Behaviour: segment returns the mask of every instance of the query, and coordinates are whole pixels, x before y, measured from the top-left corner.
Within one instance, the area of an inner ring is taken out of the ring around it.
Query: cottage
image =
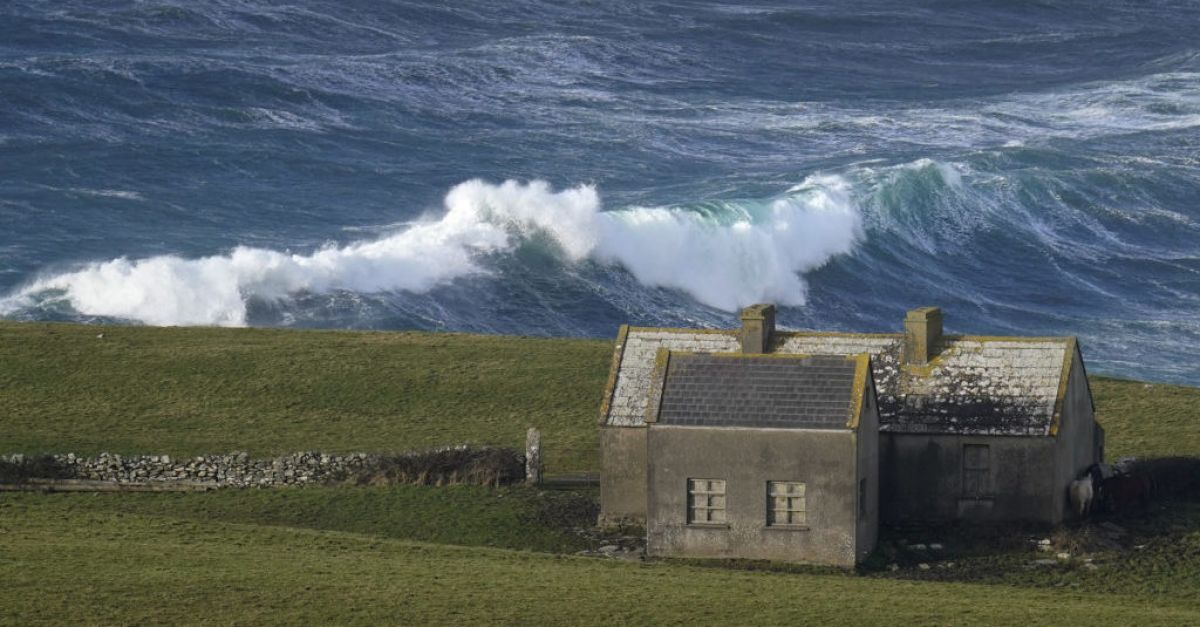
[[[757,305],[743,310],[740,330],[621,328],[601,412],[600,439],[602,460],[601,523],[649,523],[647,516],[667,496],[651,487],[652,454],[666,454],[649,446],[656,400],[663,391],[656,373],[663,354],[740,354],[779,357],[794,355],[869,355],[877,399],[880,518],[885,522],[966,520],[1059,523],[1069,514],[1068,485],[1082,470],[1103,459],[1104,432],[1096,422],[1082,355],[1075,337],[1004,337],[943,334],[941,312],[935,308],[913,309],[904,320],[904,333],[874,334],[775,331],[773,306]]]
[[[758,558],[852,566],[874,548],[878,524],[878,417],[868,355],[828,356],[698,353],[663,349],[658,351],[647,412],[647,550],[649,555]]]

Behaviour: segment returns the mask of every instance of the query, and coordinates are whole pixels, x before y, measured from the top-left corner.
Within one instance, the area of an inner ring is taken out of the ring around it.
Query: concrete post
[[[536,428],[530,427],[527,432],[526,447],[526,483],[532,485],[540,484],[542,480],[541,442],[540,431]]]

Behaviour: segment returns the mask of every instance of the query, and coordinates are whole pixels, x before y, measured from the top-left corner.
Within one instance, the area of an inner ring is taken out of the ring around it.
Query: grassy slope
[[[587,515],[569,495],[512,489],[398,487],[127,495],[0,495],[0,598],[0,623],[322,620],[441,622],[498,618],[529,623],[536,609],[555,622],[646,621],[775,622],[804,617],[838,623],[1109,622],[1196,623],[1200,613],[1200,504],[1131,527],[1143,550],[1100,555],[1096,572],[1073,566],[1029,570],[1029,548],[972,556],[967,546],[953,571],[906,569],[857,577],[812,572],[758,573],[666,563],[644,566],[500,551],[414,544],[418,541],[570,553],[587,542],[563,529]],[[307,449],[389,450],[465,441],[519,445],[529,423],[544,428],[553,471],[595,470],[594,416],[611,354],[608,342],[445,335],[198,329],[107,328],[0,323],[0,452],[80,451],[199,453],[244,449],[261,454]],[[1200,454],[1200,389],[1092,378],[1099,417],[1107,429],[1110,455]],[[904,578],[975,580],[970,585]]]
[[[0,323],[0,452],[161,453],[184,455],[246,450],[257,455],[317,449],[333,452],[396,450],[468,442],[522,446],[528,426],[542,428],[550,468],[563,472],[594,470],[598,465],[594,424],[611,356],[610,344],[602,341],[434,334],[187,328],[187,329]]]
[[[595,519],[595,493],[521,488],[394,486],[390,487],[312,487],[284,490],[233,490],[194,494],[110,494],[0,495],[0,519],[10,515],[14,522],[34,507],[87,521],[93,516],[146,517],[200,525],[234,523],[266,527],[288,527],[363,534],[380,539],[395,539],[467,546],[492,547],[568,554],[614,542],[612,537],[590,537],[570,532],[572,528],[590,527]],[[1124,541],[1126,547],[1141,546],[1138,550],[1086,550],[1069,544],[1083,539],[1075,529],[1056,532],[1075,559],[1049,567],[1029,568],[1032,561],[1053,555],[1036,551],[1029,541],[1047,536],[1042,529],[986,531],[976,538],[965,529],[886,530],[880,544],[881,559],[872,560],[863,573],[874,578],[987,583],[1033,589],[1067,588],[1084,593],[1147,594],[1165,598],[1196,600],[1200,584],[1200,502],[1161,503],[1150,518],[1137,513],[1117,520],[1132,535]],[[838,569],[780,564],[715,560],[708,563],[718,569],[736,568],[825,575]],[[896,539],[904,537],[910,542],[945,544],[938,552],[897,549]],[[1099,568],[1089,570],[1081,560],[1087,555]],[[921,561],[935,564],[931,571],[916,568]],[[903,566],[894,573],[885,566],[893,561]],[[956,564],[951,570],[940,567],[947,561]]]
[[[0,621],[25,623],[377,623],[635,623],[786,623],[880,625],[925,624],[1194,624],[1200,620],[1200,604],[1196,600],[1096,594],[974,585],[878,580],[849,576],[730,571],[661,563],[645,565],[492,549],[439,546],[346,533],[212,522],[200,523],[140,514],[121,514],[75,507],[79,500],[24,496],[5,502],[0,531]]]
[[[591,547],[583,537],[570,532],[570,528],[594,525],[596,517],[595,494],[566,491],[544,491],[514,487],[444,486],[335,487],[311,486],[301,489],[225,490],[202,493],[111,493],[36,495],[0,495],[0,513],[4,501],[31,506],[41,503],[67,511],[162,517],[199,522],[214,521],[361,533],[384,538],[395,538],[425,542],[568,553]]]
[[[1128,455],[1143,457],[1181,455],[1200,456],[1200,388],[1097,377],[1092,377],[1090,383],[1097,412],[1097,418],[1107,432],[1106,456],[1110,461]]]
[[[345,332],[244,329],[111,327],[0,322],[0,452],[159,453],[186,455],[246,450],[261,455],[316,449],[341,452],[395,450],[465,442],[521,446],[528,425],[542,428],[551,472],[597,471],[595,418],[611,358],[611,344],[604,341],[445,334]],[[1100,420],[1108,432],[1110,457],[1200,453],[1200,429],[1191,428],[1200,413],[1200,389],[1094,377],[1091,382]]]

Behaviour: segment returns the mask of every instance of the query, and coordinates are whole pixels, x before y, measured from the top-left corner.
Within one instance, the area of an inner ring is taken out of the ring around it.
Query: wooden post
[[[538,429],[532,427],[527,430],[526,449],[526,483],[532,485],[540,484],[542,480],[541,442],[540,433]]]

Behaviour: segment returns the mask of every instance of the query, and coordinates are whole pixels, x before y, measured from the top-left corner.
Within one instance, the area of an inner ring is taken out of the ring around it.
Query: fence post
[[[542,480],[541,442],[540,431],[536,428],[532,427],[527,430],[526,449],[526,483],[533,485],[540,484]]]

